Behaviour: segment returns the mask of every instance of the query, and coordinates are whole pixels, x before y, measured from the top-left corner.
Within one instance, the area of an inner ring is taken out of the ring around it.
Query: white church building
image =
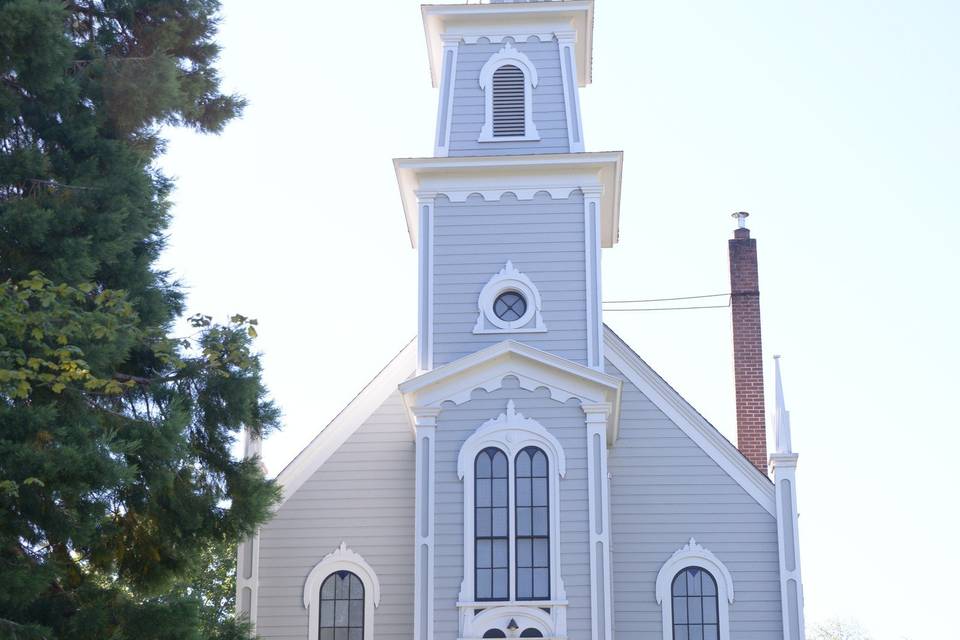
[[[419,333],[277,477],[284,495],[271,521],[240,546],[237,575],[238,608],[264,640],[447,640],[491,638],[551,638],[557,640],[804,640],[804,631],[795,481],[795,460],[777,367],[775,454],[767,455],[755,241],[741,219],[729,246],[739,445],[733,445],[602,322],[600,252],[618,242],[623,154],[585,151],[578,92],[591,82],[594,0],[495,1],[421,7],[431,74],[439,94],[434,157],[393,160],[410,241],[419,255]],[[257,454],[261,443],[250,441],[247,454]]]

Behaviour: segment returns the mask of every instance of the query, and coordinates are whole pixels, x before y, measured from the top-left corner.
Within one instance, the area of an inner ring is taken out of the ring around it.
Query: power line
[[[730,303],[723,305],[700,306],[680,307],[667,307],[645,308],[635,308],[603,309],[604,312],[636,312],[659,311],[689,310],[704,309],[711,309],[730,308]]]
[[[660,311],[690,310],[728,308],[731,306],[731,294],[726,293],[700,295],[649,299],[618,300],[604,301],[603,305],[622,304],[637,304],[659,302],[670,302],[690,300],[700,300],[721,297],[728,297],[726,304],[718,305],[679,306],[663,307],[605,308],[602,310],[605,312],[627,312]]]
[[[712,294],[692,296],[666,298],[648,299],[624,300],[614,300],[604,301],[604,304],[625,304],[636,303],[659,302],[675,301],[696,299],[700,299],[716,297],[729,296],[731,293],[720,293],[716,294]]]

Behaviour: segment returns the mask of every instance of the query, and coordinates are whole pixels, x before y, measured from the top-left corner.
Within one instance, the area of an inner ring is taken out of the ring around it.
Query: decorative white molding
[[[580,406],[585,413],[587,448],[588,497],[590,554],[591,610],[592,637],[613,640],[613,620],[612,567],[610,549],[610,510],[607,442],[605,436],[613,407],[608,403],[585,403]]]
[[[490,57],[480,70],[479,84],[485,95],[485,117],[478,142],[536,141],[541,140],[533,118],[533,90],[539,83],[538,73],[535,66],[527,56],[507,42],[501,50]],[[524,136],[495,136],[493,128],[494,107],[493,102],[493,75],[500,67],[511,65],[519,69],[524,74]]]
[[[526,417],[515,409],[514,400],[508,400],[504,413],[483,423],[462,445],[458,455],[457,472],[464,485],[464,570],[459,597],[459,603],[475,603],[474,564],[474,477],[476,456],[490,446],[503,451],[508,460],[509,514],[508,518],[509,546],[511,550],[515,548],[516,529],[515,516],[515,460],[518,453],[528,446],[538,447],[547,456],[549,473],[548,481],[550,542],[550,583],[551,607],[564,608],[563,613],[543,617],[544,624],[549,624],[550,633],[544,636],[565,635],[566,631],[566,594],[562,578],[560,559],[560,480],[566,475],[566,458],[561,443],[537,421]],[[515,554],[510,552],[509,600],[478,605],[512,611],[536,612],[544,604],[516,601]],[[461,607],[461,638],[480,637],[490,626],[482,628],[468,607]],[[536,625],[543,632],[544,627]]]
[[[416,436],[416,483],[415,510],[416,524],[414,619],[414,639],[433,639],[434,581],[435,497],[435,443],[437,418],[441,412],[441,408],[428,408],[414,407],[410,410],[414,417]]]
[[[775,356],[775,412],[774,421],[777,452],[770,455],[770,465],[776,490],[776,506],[782,613],[784,640],[803,640],[805,636],[804,601],[799,542],[799,523],[796,487],[796,469],[799,455],[792,451],[792,442],[789,411],[785,407],[780,361],[780,356]]]
[[[575,48],[577,35],[575,31],[565,31],[556,33],[559,50],[563,91],[569,148],[571,152],[583,152],[585,147],[583,138],[578,89],[576,82],[576,63]]]
[[[529,42],[532,38],[544,43],[554,38],[554,33],[548,31],[540,32],[524,32],[507,29],[509,30],[499,32],[462,34],[460,36],[465,44],[476,44],[483,40],[493,44],[498,44],[510,39],[515,43]]]
[[[476,614],[473,607],[460,607],[462,630],[460,636],[463,640],[481,639],[484,633],[491,629],[498,629],[505,632],[507,638],[516,637],[521,632],[531,628],[536,629],[542,633],[544,638],[555,640],[565,640],[567,635],[566,606],[553,603],[537,603],[508,604],[484,602],[478,605],[483,609],[481,613]],[[508,628],[512,620],[519,627],[513,633]],[[539,607],[547,607],[551,609],[549,614]]]
[[[278,510],[322,465],[397,389],[399,384],[416,373],[418,344],[415,338],[372,380],[360,392],[275,478],[282,489],[282,499],[273,509]]]
[[[714,554],[697,543],[692,537],[688,544],[678,549],[660,569],[656,582],[656,599],[662,610],[663,640],[673,640],[672,627],[672,582],[677,573],[688,567],[697,567],[708,571],[715,579],[718,591],[719,627],[720,640],[730,640],[729,617],[729,605],[734,603],[734,585],[732,577],[728,569]]]
[[[600,371],[604,370],[604,348],[601,290],[602,286],[600,232],[600,204],[603,191],[602,185],[582,188],[584,199],[584,223],[587,330],[587,357],[588,365]]]
[[[417,366],[419,371],[427,371],[433,368],[434,298],[434,234],[435,200],[438,193],[420,191],[417,195],[417,199],[420,223],[419,225],[420,239],[418,246],[418,361]]]
[[[237,552],[236,579],[236,612],[239,619],[246,619],[256,630],[258,608],[260,534],[258,530],[254,535],[242,541],[238,546]]]
[[[419,216],[417,206],[417,192],[427,191],[445,195],[453,202],[462,202],[475,193],[489,200],[496,200],[506,193],[513,193],[521,200],[529,200],[543,190],[556,199],[567,198],[576,189],[602,188],[599,210],[602,247],[612,247],[618,241],[623,156],[621,152],[591,152],[524,155],[507,155],[393,159],[403,204],[411,245],[416,248],[419,234]]]
[[[324,580],[330,575],[339,571],[348,571],[357,576],[363,584],[364,590],[364,638],[374,638],[374,609],[380,605],[380,584],[376,574],[364,559],[341,542],[340,547],[328,554],[310,571],[304,583],[303,604],[308,611],[309,625],[309,639],[313,640],[319,637],[319,607],[320,589]]]
[[[659,409],[771,515],[776,517],[776,503],[774,486],[770,479],[745,458],[742,453],[700,414],[609,328],[605,326],[605,357],[615,367]]]
[[[440,39],[442,43],[442,66],[439,102],[437,116],[437,128],[435,146],[435,156],[444,157],[448,156],[451,131],[459,45],[462,39],[458,34],[441,34]]]
[[[609,443],[615,441],[619,425],[620,379],[570,361],[561,357],[512,340],[505,340],[405,381],[399,387],[407,407],[439,407],[445,402],[460,404],[469,400],[474,390],[483,389],[489,392],[502,388],[504,379],[510,376],[518,380],[520,387],[527,390],[546,389],[552,398],[560,402],[575,398],[587,403],[607,402],[613,407],[606,436]]]
[[[542,317],[542,300],[538,290],[529,277],[517,270],[511,261],[507,261],[504,267],[488,281],[481,291],[478,300],[478,317],[472,333],[477,334],[547,332]],[[516,321],[504,321],[495,314],[494,305],[499,295],[513,290],[523,297],[526,306],[525,313]]]

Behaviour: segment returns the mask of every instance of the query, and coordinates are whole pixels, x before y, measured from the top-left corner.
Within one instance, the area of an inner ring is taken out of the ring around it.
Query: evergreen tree
[[[142,639],[236,637],[240,630],[209,609],[224,604],[196,584],[213,563],[210,554],[251,533],[267,516],[279,493],[256,462],[233,459],[230,448],[243,427],[259,435],[276,426],[278,413],[262,385],[259,359],[251,349],[256,321],[237,315],[221,326],[206,316],[191,317],[192,336],[172,336],[174,323],[184,312],[182,290],[154,265],[163,245],[172,183],[153,166],[163,148],[159,127],[176,124],[215,134],[242,110],[243,99],[221,93],[216,68],[217,0],[0,0],[0,638]]]

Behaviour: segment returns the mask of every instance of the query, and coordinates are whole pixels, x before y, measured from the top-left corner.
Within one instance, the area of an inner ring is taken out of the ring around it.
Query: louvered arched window
[[[320,589],[319,610],[319,638],[313,640],[364,640],[364,611],[365,601],[364,587],[360,579],[350,571],[338,571],[326,577]]]
[[[687,567],[679,572],[673,579],[671,589],[673,625],[673,640],[719,640],[719,609],[717,583],[713,576],[701,567]]]
[[[497,448],[490,447],[481,451],[475,459],[475,594],[477,600],[509,600],[509,477],[507,456]]]
[[[504,65],[497,69],[493,75],[492,97],[493,101],[493,137],[517,137],[525,135],[525,78],[522,70],[513,65]]]
[[[540,448],[530,446],[517,453],[515,464],[516,526],[516,588],[517,600],[548,600],[550,596],[550,579],[549,472],[547,456]]]
[[[484,64],[480,72],[479,83],[485,94],[484,124],[479,137],[479,142],[516,141],[535,141],[540,139],[533,117],[533,90],[538,84],[537,70],[529,58],[508,42],[504,47]]]

